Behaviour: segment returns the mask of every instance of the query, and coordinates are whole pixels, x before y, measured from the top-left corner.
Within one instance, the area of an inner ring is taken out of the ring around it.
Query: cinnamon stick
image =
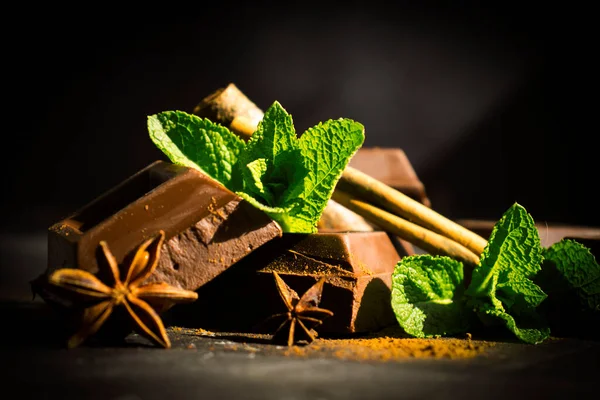
[[[427,229],[366,202],[361,200],[350,194],[336,188],[332,196],[332,199],[360,215],[369,221],[380,227],[386,231],[406,240],[433,255],[443,255],[451,257],[473,266],[479,264],[479,256],[467,248],[451,239]]]
[[[419,202],[364,173],[349,166],[344,170],[336,189],[342,190],[396,215],[401,216],[419,225],[430,229],[459,243],[477,255],[481,254],[487,244],[486,239],[445,217]]]
[[[219,89],[204,98],[194,108],[193,113],[198,116],[207,118],[213,121],[223,124],[243,139],[248,140],[264,115],[263,111],[254,103],[249,99],[232,83],[227,86]]]

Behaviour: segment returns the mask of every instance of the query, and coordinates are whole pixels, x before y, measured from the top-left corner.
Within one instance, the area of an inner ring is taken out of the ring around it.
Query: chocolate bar
[[[119,264],[133,252],[138,245],[161,230],[165,231],[165,239],[157,268],[147,281],[160,281],[188,290],[196,290],[257,248],[274,238],[282,235],[281,227],[263,212],[250,205],[218,182],[196,170],[157,160],[68,217],[51,226],[48,231],[48,272],[65,267],[84,269],[92,273],[98,273],[96,254],[101,240],[106,241]]]
[[[319,306],[334,312],[318,329],[318,333],[344,334],[375,331],[396,322],[390,303],[391,274],[400,258],[389,237],[384,231],[372,232],[358,232],[303,234],[286,233],[264,245],[197,291],[199,298],[195,303],[179,305],[171,310],[168,316],[172,323],[222,331],[273,332],[277,328],[263,322],[271,315],[286,311],[277,291],[273,274],[274,270],[296,293],[303,293],[322,277],[327,277]]]

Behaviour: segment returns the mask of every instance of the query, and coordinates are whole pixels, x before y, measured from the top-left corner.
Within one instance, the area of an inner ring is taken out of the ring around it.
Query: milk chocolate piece
[[[50,227],[48,237],[48,272],[61,267],[74,267],[97,273],[98,269],[96,254],[100,240],[105,240],[119,263],[131,256],[136,247],[146,239],[164,229],[166,237],[157,269],[147,281],[163,281],[174,286],[194,291],[211,280],[255,249],[281,234],[281,227],[264,213],[246,202],[216,181],[196,170],[161,161],[156,161],[119,184],[73,214]]]
[[[375,226],[360,215],[331,199],[330,198],[318,222],[317,227],[318,231],[322,233],[346,231],[358,231],[365,232],[377,230]]]
[[[368,221],[358,214],[331,199],[330,199],[317,225],[318,231],[320,233],[353,232],[364,232],[381,231],[381,229]],[[401,257],[412,255],[416,253],[413,245],[409,242],[394,235],[388,233],[390,239]]]
[[[298,293],[303,293],[325,275],[326,281],[319,306],[332,311],[334,315],[327,318],[317,330],[319,333],[342,334],[375,331],[397,322],[390,304],[391,274],[400,258],[386,232],[360,232],[304,234],[284,233],[281,238],[274,239],[198,290],[199,298],[195,303],[179,305],[171,311],[171,323],[224,331],[250,331],[272,333],[278,327],[260,323],[271,315],[286,311],[278,293],[272,272],[276,271],[287,284]]]

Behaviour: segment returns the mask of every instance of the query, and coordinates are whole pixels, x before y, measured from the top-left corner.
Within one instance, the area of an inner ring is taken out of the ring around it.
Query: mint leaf
[[[221,183],[258,208],[265,212],[281,225],[283,232],[313,233],[324,209],[343,171],[352,157],[364,141],[364,126],[349,119],[331,120],[311,128],[298,138],[295,131],[292,118],[276,100],[267,111],[247,144],[226,128],[203,118],[180,111],[168,111],[148,117],[148,129],[153,142],[173,163],[198,169]]]
[[[600,335],[600,266],[588,248],[575,240],[569,239],[563,239],[545,250],[542,270],[536,278],[536,282],[548,293],[548,299],[543,305],[543,310],[549,320],[553,331],[558,336],[587,336]]]
[[[362,145],[364,141],[364,128],[362,124],[349,119],[330,120],[308,129],[300,138],[300,147],[309,173],[304,179],[304,189],[301,195],[303,201],[296,207],[292,208],[290,214],[296,220],[301,220],[314,227],[317,223],[335,188],[336,184],[351,158]]]
[[[268,170],[267,160],[263,158],[259,158],[247,164],[245,168],[242,169],[242,176],[246,193],[247,192],[256,194],[261,198],[265,200],[267,204],[275,204],[274,196],[270,189],[263,184],[264,177]]]
[[[148,117],[147,124],[151,140],[173,163],[198,169],[229,188],[235,186],[232,182],[234,167],[238,160],[239,155],[245,147],[245,143],[241,139],[226,128],[207,119],[203,118],[180,111],[166,111]]]
[[[259,158],[263,158],[270,161],[274,169],[280,169],[280,166],[284,164],[287,157],[286,152],[298,148],[298,140],[291,115],[283,108],[279,102],[275,101],[266,111],[256,130],[253,134],[248,142],[246,151],[243,158],[243,164]]]
[[[514,311],[518,312],[523,311],[527,311],[532,306],[537,307],[540,303],[546,299],[547,295],[541,288],[530,279],[518,273],[510,272],[503,278],[501,273],[496,288],[496,297],[501,300],[504,305],[509,307]]]
[[[247,145],[238,162],[241,175],[244,183],[243,189],[237,193],[243,195],[257,207],[263,210],[279,223],[285,232],[313,233],[317,230],[316,225],[343,171],[351,158],[362,145],[364,141],[364,128],[361,124],[348,119],[329,120],[307,130],[299,139],[296,135],[292,118],[278,102],[274,102],[272,106],[266,111],[263,119]]]
[[[465,294],[470,298],[469,303],[477,313],[482,321],[488,325],[504,325],[518,338],[529,343],[539,343],[549,336],[549,329],[535,310],[547,296],[532,280],[539,270],[543,258],[538,231],[532,218],[522,206],[515,202],[495,225],[485,249],[481,256],[480,263],[473,271],[472,278]]]
[[[469,310],[465,307],[463,266],[461,262],[445,256],[418,255],[405,257],[397,264],[392,275],[392,287],[391,302],[393,310],[400,325],[408,335],[421,338],[427,337],[448,335],[467,332],[469,325]]]
[[[543,258],[539,235],[532,218],[520,204],[516,203],[505,212],[500,220],[495,225],[489,238],[487,246],[481,256],[479,266],[473,270],[472,280],[467,293],[473,296],[484,295],[491,292],[492,288],[491,281],[493,276],[501,272],[505,274],[511,272],[529,277],[533,276],[541,269],[540,265]]]
[[[516,318],[512,315],[497,308],[489,304],[483,303],[479,309],[479,316],[481,321],[488,326],[503,326],[515,334],[515,336],[524,342],[533,344],[537,344],[542,342],[550,336],[550,329],[545,326],[545,322],[540,315],[535,311],[523,312]]]
[[[255,207],[263,211],[272,216],[272,218],[276,220],[284,218],[285,214],[289,212],[289,208],[275,207],[268,206],[261,203],[255,198],[243,192],[236,192],[239,196],[250,203]]]
[[[555,267],[563,279],[556,282],[554,286],[549,287],[550,294],[557,295],[564,291],[573,291],[579,299],[581,307],[594,311],[600,311],[600,266],[589,249],[575,240],[564,239],[549,247],[545,253],[545,261],[542,267],[546,268]]]
[[[297,201],[299,195],[303,190],[303,180],[307,173],[303,158],[293,124],[292,118],[278,102],[274,102],[267,110],[240,157],[239,166],[244,183],[242,191],[248,195],[256,198],[257,203],[268,207],[290,208],[292,202]],[[255,164],[260,159],[260,165]]]

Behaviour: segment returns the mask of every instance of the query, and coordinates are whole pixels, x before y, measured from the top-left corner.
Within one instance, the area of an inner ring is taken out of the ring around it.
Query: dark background
[[[2,70],[2,171],[0,243],[0,355],[0,382],[5,393],[18,392],[20,398],[154,399],[199,397],[259,399],[304,398],[414,398],[443,399],[591,397],[597,391],[598,345],[583,341],[554,342],[537,346],[507,344],[498,357],[471,362],[410,362],[366,364],[324,359],[314,360],[225,351],[225,341],[171,334],[177,348],[164,352],[142,347],[64,351],[47,346],[55,322],[32,302],[28,282],[47,268],[46,228],[162,156],[147,137],[146,116],[172,109],[191,110],[203,97],[231,81],[264,110],[276,99],[293,115],[298,132],[329,118],[348,117],[366,125],[366,146],[402,147],[426,187],[434,209],[451,218],[497,219],[515,200],[527,208],[536,221],[600,226],[596,195],[598,154],[595,145],[597,111],[596,12],[567,3],[485,2],[371,2],[200,2],[190,9],[170,1],[140,5],[97,3],[45,4],[6,2],[0,26]],[[192,339],[199,346],[194,351],[187,347]]]
[[[44,229],[158,158],[164,158],[148,138],[146,116],[173,108],[189,111],[205,96],[232,81],[263,110],[276,99],[291,113],[299,132],[323,120],[346,116],[366,125],[366,146],[402,147],[426,187],[434,209],[451,218],[477,218],[497,220],[515,200],[527,208],[536,221],[600,226],[595,193],[597,164],[594,144],[597,92],[591,86],[597,72],[591,63],[596,51],[590,10],[566,6],[455,2],[453,6],[424,2],[372,2],[358,3],[253,3],[223,2],[188,8],[172,4],[128,10],[97,6],[86,11],[58,6],[17,10],[6,16],[3,37],[5,129],[2,136],[4,160],[2,207],[3,253],[18,235],[44,235]],[[13,260],[3,255],[3,264]]]

